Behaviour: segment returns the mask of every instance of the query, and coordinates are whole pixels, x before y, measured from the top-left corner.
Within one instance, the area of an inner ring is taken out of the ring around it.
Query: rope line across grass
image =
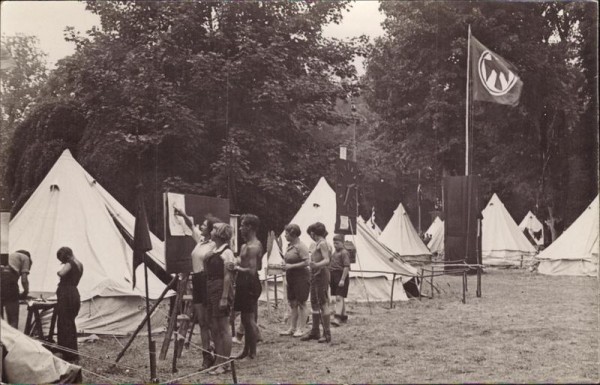
[[[211,366],[211,367],[200,371],[189,374],[171,379],[166,382],[169,383],[175,383],[185,378],[192,377],[190,376],[204,374],[215,369],[216,368],[229,364],[235,360],[233,359],[228,359],[228,360],[220,364]]]
[[[119,380],[115,380],[114,378],[107,377],[89,370],[82,367],[81,366],[81,371],[89,373],[95,376],[109,381],[106,383],[125,383],[128,381],[123,381],[123,379],[121,377]]]
[[[68,348],[52,343],[46,342],[42,342],[43,345],[49,346],[61,351],[67,352],[79,355],[81,357],[87,358],[93,360],[112,366],[123,368],[137,373],[145,373],[138,369],[121,364],[115,363],[111,361],[106,361],[103,359],[96,357],[84,354],[80,351]]]

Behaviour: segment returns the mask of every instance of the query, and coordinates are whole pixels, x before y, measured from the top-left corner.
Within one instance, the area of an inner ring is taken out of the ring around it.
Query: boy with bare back
[[[245,241],[240,250],[240,255],[238,260],[234,267],[237,272],[235,291],[234,309],[241,312],[241,321],[244,327],[245,332],[244,336],[245,342],[244,349],[237,359],[242,359],[247,357],[252,359],[256,357],[256,348],[258,336],[258,329],[255,316],[256,315],[258,299],[262,289],[258,275],[257,268],[258,258],[262,258],[263,250],[262,243],[258,240],[256,235],[260,222],[258,216],[251,214],[244,214],[241,218],[240,232]]]

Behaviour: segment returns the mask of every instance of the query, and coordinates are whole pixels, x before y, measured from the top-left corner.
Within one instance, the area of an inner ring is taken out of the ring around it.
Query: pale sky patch
[[[40,49],[48,54],[48,63],[50,68],[54,68],[58,60],[74,53],[75,45],[64,40],[64,31],[67,26],[72,26],[77,31],[84,33],[95,25],[100,26],[100,20],[98,16],[85,10],[85,3],[77,1],[2,1],[0,8],[0,32],[5,35],[14,35],[18,33],[37,36],[40,42]],[[383,34],[381,26],[384,17],[378,10],[379,2],[362,0],[351,4],[350,10],[344,13],[344,18],[341,24],[337,25],[333,24],[325,28],[324,36],[342,39],[357,37],[364,34],[372,39]],[[359,57],[355,62],[360,73],[365,72],[362,68],[362,61]]]

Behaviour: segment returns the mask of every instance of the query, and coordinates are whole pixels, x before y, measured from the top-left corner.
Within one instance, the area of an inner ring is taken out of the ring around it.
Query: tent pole
[[[463,282],[463,294],[462,303],[465,304],[466,304],[466,270],[464,270],[462,274],[463,274],[462,280]]]
[[[433,265],[431,268],[431,275],[430,279],[431,289],[431,297],[433,300],[434,294],[434,283],[433,285],[434,269],[435,269]]]
[[[468,176],[470,167],[469,160],[470,136],[469,123],[470,87],[470,61],[471,29],[469,23],[468,32],[467,53],[467,57],[466,96],[466,107],[465,124],[466,122],[465,131],[465,142],[466,146],[465,151],[465,176]]]
[[[148,258],[146,253],[144,253],[144,268],[145,284],[146,306],[146,318],[148,334],[149,351],[150,367],[150,382],[158,382],[156,375],[156,349],[154,341],[152,340],[152,336],[150,314],[149,292],[148,275],[148,269],[146,261],[147,257]]]
[[[390,304],[390,309],[394,308],[393,307],[393,297],[394,287],[395,283],[396,273],[393,273],[392,285],[391,289]]]
[[[481,297],[481,266],[478,266],[477,269],[477,284],[476,295],[477,297]]]
[[[271,319],[269,291],[269,287],[268,280],[269,282],[268,266],[266,276],[264,282],[266,295],[267,305],[267,315],[269,319]]]
[[[277,274],[275,274],[274,277],[274,284],[275,290],[274,295],[275,309],[278,309],[278,295],[277,290],[278,290],[277,286],[278,282],[277,278]]]

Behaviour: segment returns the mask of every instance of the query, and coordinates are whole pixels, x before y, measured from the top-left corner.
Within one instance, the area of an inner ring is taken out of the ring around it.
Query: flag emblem
[[[518,105],[523,84],[512,64],[500,56],[490,50],[478,41],[472,34],[470,37],[470,47],[471,51],[470,58],[473,86],[473,100],[491,102],[514,106]]]
[[[486,49],[480,56],[478,63],[480,80],[482,84],[489,93],[495,96],[501,96],[507,94],[517,84],[518,78],[514,73],[500,62],[493,53]]]

